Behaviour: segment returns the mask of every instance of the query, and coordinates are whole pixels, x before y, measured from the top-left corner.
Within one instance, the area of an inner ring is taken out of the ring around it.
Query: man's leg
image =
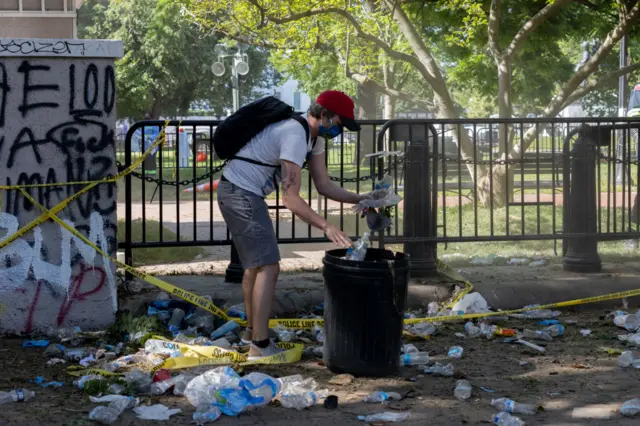
[[[261,267],[255,280],[255,285],[253,289],[252,301],[253,317],[253,341],[258,342],[264,341],[268,339],[268,334],[269,330],[268,323],[270,318],[272,305],[277,281],[280,269],[279,262]]]
[[[246,316],[247,320],[247,328],[242,338],[245,342],[249,343],[253,338],[253,323],[254,319],[253,298],[254,287],[259,268],[248,268],[250,269],[245,269],[242,282],[242,290]]]

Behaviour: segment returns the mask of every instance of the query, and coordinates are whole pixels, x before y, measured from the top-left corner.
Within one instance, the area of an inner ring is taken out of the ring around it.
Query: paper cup
[[[614,324],[617,326],[633,332],[640,328],[640,317],[633,314],[622,314],[614,316]]]

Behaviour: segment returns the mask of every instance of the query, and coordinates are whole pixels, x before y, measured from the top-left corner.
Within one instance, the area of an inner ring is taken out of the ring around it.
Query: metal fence
[[[554,240],[591,236],[600,240],[638,238],[637,225],[640,221],[637,199],[640,170],[638,166],[638,120],[617,118],[586,119],[510,119],[361,121],[361,132],[347,133],[328,145],[325,155],[330,176],[340,186],[358,192],[372,191],[374,179],[387,172],[393,179],[393,189],[405,198],[393,211],[393,227],[378,238],[387,243],[423,244],[487,241]],[[118,243],[130,260],[132,248],[174,246],[209,246],[230,244],[230,236],[217,206],[214,181],[220,177],[222,162],[215,158],[211,140],[217,121],[172,121],[167,128],[167,142],[132,175],[127,176],[121,197],[125,202],[125,240]],[[304,170],[301,194],[317,212],[355,238],[367,230],[366,221],[355,214],[349,206],[320,197],[309,173]],[[279,243],[302,243],[327,241],[323,234],[293,216],[281,203],[278,191],[267,199]],[[135,123],[128,132],[117,158],[125,168],[153,139],[165,123],[160,120]],[[595,229],[570,229],[570,193],[582,194],[581,186],[594,193]],[[581,170],[577,180],[570,177],[573,169],[591,167],[582,163],[590,149],[594,152],[593,171]],[[133,220],[142,221],[142,235],[135,240],[130,229]],[[169,239],[163,235],[165,228],[172,229],[177,237]],[[200,184],[202,192],[184,192]],[[580,141],[586,141],[587,151],[580,151]],[[150,226],[158,230],[151,237]]]

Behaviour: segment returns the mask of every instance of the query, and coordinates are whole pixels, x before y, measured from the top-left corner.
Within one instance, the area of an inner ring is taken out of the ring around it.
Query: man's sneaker
[[[248,356],[248,360],[252,361],[267,357],[278,354],[284,352],[284,349],[278,348],[271,341],[270,345],[265,348],[261,348],[252,343],[250,345]]]
[[[253,334],[252,329],[248,328],[246,328],[241,338],[241,342],[246,345],[248,345],[252,343]]]

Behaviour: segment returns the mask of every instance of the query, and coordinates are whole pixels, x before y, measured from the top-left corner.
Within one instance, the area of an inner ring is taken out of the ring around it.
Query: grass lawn
[[[200,247],[162,247],[160,248],[138,248],[133,250],[133,254],[134,266],[140,266],[169,263],[188,262],[193,260],[205,251]],[[146,220],[146,235],[148,241],[160,241],[160,224],[158,221]],[[141,241],[143,234],[142,220],[134,220],[132,223],[132,241]],[[125,237],[125,225],[124,220],[118,220],[118,241],[124,241]],[[163,238],[169,240],[176,240],[176,234],[165,228],[163,230]]]
[[[461,207],[450,207],[440,211],[438,223],[447,225],[438,227],[438,236],[464,237],[483,236],[490,236],[493,227],[493,235],[498,236],[510,235],[548,235],[555,231],[562,232],[563,207],[542,206],[538,207],[527,206],[523,209],[514,207],[494,209],[492,217],[490,209],[478,207],[476,217],[473,204]],[[438,243],[438,254],[457,253],[467,257],[484,257],[491,254],[527,257],[537,255],[551,257],[562,254],[562,239],[557,239],[554,245],[554,240],[501,241],[484,242]],[[604,260],[621,261],[640,256],[640,250],[628,250],[625,246],[625,241],[601,241],[599,245],[599,252]],[[342,222],[339,215],[328,215],[328,221],[337,226],[342,225],[344,230],[350,235],[361,234],[367,230],[366,221],[353,214],[346,208]],[[605,210],[600,211],[599,225],[602,232],[606,232],[608,224],[610,232],[622,232],[628,229],[628,216],[622,222],[622,209],[611,210],[611,215]],[[401,214],[394,217],[390,235],[403,235],[404,222]],[[402,245],[393,245],[393,250],[403,250]]]

